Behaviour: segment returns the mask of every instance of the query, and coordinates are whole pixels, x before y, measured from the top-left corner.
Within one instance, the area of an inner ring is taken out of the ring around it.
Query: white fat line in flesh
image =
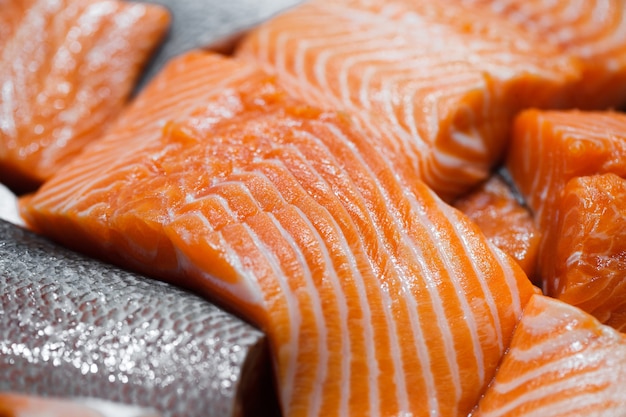
[[[238,221],[238,216],[230,209],[228,200],[220,196],[215,196],[222,204],[225,211],[230,215],[234,222],[242,225],[259,250],[264,253],[279,286],[286,305],[290,320],[289,326],[290,334],[288,346],[278,346],[281,350],[286,349],[289,353],[289,359],[280,382],[280,396],[288,416],[289,406],[293,398],[293,389],[296,381],[297,361],[299,354],[300,329],[302,321],[298,298],[291,289],[286,277],[282,270],[280,263],[275,256],[262,242],[249,225]],[[255,274],[247,269],[242,262],[241,255],[236,253],[224,239],[225,247],[233,256],[229,258],[229,262],[236,270],[240,271],[241,280],[247,284],[244,288],[248,291],[254,290],[265,297],[268,295],[263,292]],[[222,288],[232,288],[231,292],[238,300],[242,294],[232,291],[242,287],[242,285],[233,286],[225,283],[217,277],[210,277],[215,284]],[[199,211],[197,216],[213,230],[207,218]],[[244,299],[245,302],[250,303],[250,299]],[[263,304],[267,310],[266,299]],[[254,293],[246,292],[250,295]]]
[[[541,403],[547,401],[551,403],[560,401],[551,399],[562,398],[565,404],[576,402],[578,398],[583,397],[586,403],[578,403],[578,408],[583,404],[590,404],[593,398],[605,402],[605,392],[610,392],[612,387],[616,382],[616,377],[615,370],[602,366],[589,372],[576,372],[568,377],[561,377],[547,384],[543,382],[539,387],[516,396],[514,400],[508,402],[496,410],[489,415],[506,416],[515,411],[534,403]],[[593,393],[578,394],[571,394],[571,390],[579,389],[582,387],[589,386]],[[563,369],[555,366],[551,371],[562,376]],[[491,387],[499,392],[508,392],[502,390],[500,382]],[[611,355],[611,351],[607,349],[601,354],[604,356]],[[623,401],[623,391],[615,396]],[[562,404],[554,409],[564,410],[566,405]],[[546,415],[538,407],[536,415]],[[599,386],[602,386],[602,390],[598,390]]]
[[[292,236],[283,227],[270,212],[266,212],[256,199],[246,183],[242,181],[228,180],[219,183],[220,186],[230,185],[235,186],[248,196],[249,201],[254,202],[259,211],[263,212],[278,229],[279,233],[287,240],[299,259],[306,283],[307,293],[311,298],[311,303],[315,318],[316,327],[319,337],[317,352],[320,359],[317,365],[315,380],[319,382],[325,381],[327,374],[329,356],[327,347],[328,343],[328,327],[321,307],[322,303],[319,292],[314,283],[309,266]],[[280,261],[272,251],[264,245],[253,230],[247,223],[247,219],[241,219],[236,214],[229,210],[237,221],[244,226],[259,248],[263,248],[275,270],[282,269]],[[323,399],[323,383],[315,384],[314,390],[311,394],[311,399],[308,416],[316,416],[320,414],[320,409]],[[298,208],[294,207],[299,213],[303,221],[309,224],[309,230],[315,233],[316,240],[325,260],[326,265],[332,266],[332,262],[324,241],[309,220]],[[292,368],[294,376],[297,368],[297,355],[292,355],[290,358],[288,370]],[[271,181],[263,172],[246,172],[249,175],[262,177],[271,184]],[[324,268],[331,273],[330,280],[335,284],[338,279],[332,267]],[[294,381],[287,381],[291,391]],[[287,274],[283,273],[279,278],[287,279]],[[288,394],[283,399],[292,398],[292,394]],[[300,328],[302,322],[301,317],[297,322]],[[290,319],[295,317],[290,311]],[[293,374],[289,370],[287,374]],[[279,195],[279,191],[275,189]]]
[[[454,404],[458,404],[462,389],[461,390],[460,372],[450,324],[446,319],[445,310],[442,299],[437,290],[437,279],[425,263],[425,257],[418,245],[414,244],[410,247],[415,259],[415,266],[418,266],[421,272],[420,276],[430,297],[432,307],[437,317],[438,328],[441,330],[444,347],[451,375],[454,394]],[[417,351],[418,359],[423,368],[422,374],[427,388],[427,398],[429,414],[434,417],[440,415],[439,400],[440,395],[450,395],[438,392],[433,375],[434,374],[429,350],[425,342],[428,337],[422,330],[422,321],[418,313],[419,308],[415,298],[412,294],[411,289],[406,280],[402,279],[404,297],[410,307],[409,315],[414,337],[415,350]],[[446,402],[450,400],[446,397]]]
[[[27,75],[32,74],[39,75],[47,70],[45,64],[51,62],[48,58],[49,51],[45,48],[39,47],[34,50],[37,45],[47,44],[47,32],[46,27],[49,21],[60,20],[60,10],[61,4],[52,2],[45,3],[41,2],[27,10],[13,37],[3,46],[1,60],[6,68],[11,63],[8,79],[12,79],[14,99],[17,94],[16,103],[31,102],[29,92],[32,87],[26,83]],[[27,106],[21,106],[20,112],[24,112],[21,117],[28,120],[32,119],[32,109]],[[24,48],[27,55],[25,58],[22,48]],[[13,113],[8,116],[13,117],[17,113]],[[35,102],[38,103],[39,93]]]
[[[75,197],[75,198],[66,200],[65,203],[59,206],[59,210],[69,212],[79,205],[84,204],[84,200],[92,198],[97,195],[102,197],[96,198],[97,202],[110,204],[110,196],[115,196],[114,190],[119,189],[123,189],[127,186],[132,186],[138,170],[141,172],[148,173],[148,177],[152,177],[147,165],[139,163],[125,166],[114,171],[120,179],[110,182],[104,182],[105,187],[96,187],[96,184],[103,181],[99,176],[94,176],[94,178],[89,184],[85,184],[81,189],[80,195],[83,199]],[[166,153],[168,150],[166,146],[160,153]],[[124,176],[118,175],[122,173],[128,173]],[[78,210],[78,215],[82,212]]]
[[[145,130],[144,140],[139,142],[131,138],[135,135],[122,134],[121,138],[130,140],[130,146],[126,140],[111,140],[106,137],[102,140],[107,141],[106,145],[111,146],[122,142],[125,148],[122,152],[105,152],[103,157],[99,155],[94,155],[87,159],[83,159],[79,165],[75,165],[72,171],[72,181],[65,181],[50,189],[46,189],[43,195],[51,194],[49,198],[42,201],[65,201],[66,205],[62,204],[58,207],[68,210],[80,201],[79,196],[90,195],[86,191],[91,189],[94,185],[102,180],[102,175],[93,175],[94,171],[101,172],[101,168],[105,172],[111,172],[111,166],[117,166],[120,160],[133,155],[160,138],[161,132],[156,126],[153,132],[147,132],[148,127],[138,126],[137,129]],[[213,89],[204,96],[208,98],[225,86],[240,80],[244,74],[238,74],[232,77],[228,77],[219,89]],[[170,105],[175,106],[180,103],[176,100],[189,101],[189,97],[193,97],[194,92],[189,89],[189,95],[176,95],[175,98],[170,98]],[[155,109],[153,114],[157,117],[170,115],[167,106],[162,105]],[[195,109],[191,107],[187,112]]]
[[[369,171],[371,180],[375,183],[387,206],[387,213],[396,229],[402,237],[402,241],[409,247],[413,244],[412,240],[408,237],[397,214],[397,210],[390,206],[391,199],[371,168],[365,162],[356,148],[335,125],[328,124],[327,127],[340,142],[346,144],[360,164]],[[389,337],[392,348],[392,355],[395,371],[394,376],[396,381],[398,400],[401,408],[408,410],[408,392],[399,347],[396,323],[388,309],[384,312],[389,331]],[[425,369],[430,369],[430,355],[424,342],[425,337],[421,330],[420,321],[417,315],[417,308],[412,311],[409,311],[417,354],[420,362]],[[432,372],[422,372],[428,392],[429,410],[436,412],[438,405],[435,400],[436,396],[434,380]],[[406,280],[401,280],[401,285],[405,289],[404,294],[409,305],[414,305],[415,300],[408,297],[411,293],[406,284]],[[385,302],[384,306],[391,306],[391,301],[384,291],[381,295]],[[370,219],[377,229],[381,229],[374,217],[370,213]],[[388,254],[394,264],[398,266],[398,262],[392,254]],[[378,247],[386,248],[378,235],[379,243]]]
[[[311,274],[311,270],[297,244],[291,235],[271,213],[266,214],[277,228],[282,236],[290,245],[296,254],[303,271],[307,292],[311,298],[311,303],[319,336],[318,345],[318,354],[320,359],[317,364],[315,379],[318,383],[314,387],[314,391],[310,394],[311,400],[307,416],[319,416],[323,399],[323,383],[327,378],[329,357],[328,348],[328,329],[322,308],[322,303],[319,292],[314,283]],[[347,331],[345,308],[345,298],[337,302],[342,322],[342,345],[344,350],[348,344],[348,354],[342,355],[342,378],[349,378],[349,343],[346,339]],[[315,237],[318,242],[318,246],[323,253],[326,265],[330,266],[324,269],[330,273],[329,279],[332,283],[334,291],[338,294],[342,294],[337,285],[338,279],[332,266],[332,261],[323,240],[319,234],[315,232]],[[341,415],[347,415],[347,403],[349,396],[349,386],[347,391],[344,383],[342,390]],[[310,232],[316,231],[315,227],[304,214],[298,208],[294,207],[299,213],[304,222],[308,223]]]
[[[341,245],[345,248],[344,255],[350,260],[350,268],[353,272],[353,278],[356,284],[359,297],[359,304],[363,317],[364,339],[370,341],[374,340],[374,334],[372,326],[372,315],[367,298],[367,294],[365,290],[366,284],[361,273],[358,271],[358,267],[352,251],[343,233],[338,233],[341,240]],[[375,374],[372,378],[370,374],[369,384],[369,396],[371,416],[379,415],[380,411],[380,388]],[[297,148],[293,146],[292,150],[299,155],[311,172],[315,173],[318,182],[324,184],[330,191],[333,188],[328,183],[310,163],[306,157]],[[367,359],[370,369],[379,369],[375,352],[376,346],[369,342],[366,346]],[[307,132],[295,132],[302,134],[310,140],[314,141],[330,155],[332,155],[326,146],[316,137]],[[275,160],[274,163],[289,171],[282,161]],[[340,226],[333,220],[336,230],[342,231]],[[350,375],[349,369],[349,364],[345,364],[348,368],[346,375]],[[338,162],[333,159],[334,164],[339,167]],[[337,291],[343,298],[343,291]],[[344,386],[341,390],[346,390],[350,388]],[[381,242],[379,241],[378,247],[383,247]],[[349,347],[349,343],[344,343],[344,349],[346,345]],[[308,222],[308,218],[302,217]],[[388,323],[390,320],[387,313]],[[346,395],[345,400],[350,398]],[[319,240],[322,244],[324,240]],[[372,371],[372,375],[376,372]],[[333,281],[333,286],[336,285]]]
[[[315,231],[315,236],[319,244],[319,249],[323,251],[326,264],[330,266],[326,269],[331,275],[329,279],[338,299],[337,304],[341,329],[342,359],[341,375],[342,380],[341,389],[341,398],[339,408],[339,416],[348,416],[348,402],[350,398],[350,344],[345,295],[341,289],[336,272],[332,266],[332,262],[324,241],[306,215],[298,207],[293,208],[300,213],[302,220],[308,224],[310,231]],[[321,310],[322,303],[314,284],[309,269],[307,275],[307,286],[310,294],[315,294],[315,299],[313,303],[315,313],[319,318],[316,322],[323,322],[317,327],[320,332],[319,353],[323,360],[318,361],[317,379],[318,383],[311,395],[311,403],[308,416],[320,416],[320,408],[323,400],[322,386],[327,377],[327,368],[329,357],[327,348],[328,342],[328,328],[325,324],[324,314]],[[302,252],[295,241],[274,216],[270,214],[271,219],[276,225],[285,239],[290,243],[296,253],[302,265],[307,265]],[[350,253],[348,248],[345,253]]]
[[[586,375],[597,370],[604,371],[610,374],[615,370],[606,367],[607,355],[614,354],[616,349],[614,344],[604,346],[600,349],[583,345],[580,341],[568,337],[566,341],[554,341],[549,337],[547,342],[540,343],[525,351],[515,348],[510,350],[507,357],[507,361],[512,361],[519,368],[530,369],[519,375],[514,379],[506,381],[500,381],[492,388],[499,392],[504,393],[513,391],[538,380],[549,380],[554,373],[562,376],[551,384],[557,384],[561,383],[564,375],[572,373],[578,375],[584,371]],[[568,355],[537,367],[533,365],[534,361],[549,354],[540,349],[548,345],[548,351],[553,354]],[[568,341],[572,343],[575,349],[568,345]],[[590,381],[587,375],[584,380]],[[584,333],[578,330],[577,334]],[[560,352],[554,352],[560,349]]]
[[[462,155],[452,154],[447,151],[437,147],[438,152],[431,152],[431,158],[434,164],[431,168],[432,172],[431,178],[436,178],[440,181],[451,181],[455,184],[465,184],[469,181],[475,181],[487,178],[489,169],[488,165],[475,163],[468,166],[466,158]],[[470,178],[463,178],[456,174],[453,179],[450,175],[449,170],[461,169],[463,167],[463,172]]]
[[[462,286],[454,272],[458,267],[453,266],[454,260],[451,256],[452,252],[446,247],[442,246],[439,237],[439,232],[421,205],[413,196],[410,200],[415,212],[418,213],[420,222],[431,237],[433,246],[437,248],[437,253],[446,266],[446,270],[451,276],[450,282],[454,288],[465,317],[469,318],[465,322],[471,335],[476,364],[479,371],[479,379],[481,386],[485,383],[484,354],[477,328],[478,319],[469,302]],[[448,353],[450,367],[453,372],[457,402],[461,394],[461,384],[460,377],[462,373],[458,366],[454,345],[454,338],[450,330],[450,324],[448,320],[438,326],[443,330],[442,325],[448,328],[445,334],[446,349]],[[477,271],[472,261],[473,272],[478,278],[495,322],[499,324],[497,312],[488,290],[483,283],[484,277]],[[461,222],[459,218],[452,218],[450,223],[455,233],[462,242],[465,255],[471,253],[469,246],[465,239],[465,235],[455,227],[455,223]],[[436,293],[441,307],[442,312],[438,312],[437,317],[446,317],[444,304],[437,291],[437,279],[432,277],[428,287],[431,293]],[[442,214],[451,214],[442,210]],[[499,326],[496,326],[497,330],[499,333]],[[500,333],[497,339],[501,339]]]
[[[350,396],[350,387],[349,383],[351,376],[350,370],[351,342],[349,337],[347,304],[344,292],[341,287],[339,278],[334,274],[336,278],[331,281],[337,295],[342,336],[342,373],[344,377],[342,385],[342,399],[339,409],[339,415],[343,416],[348,415],[348,404]],[[372,315],[365,291],[365,284],[362,275],[359,271],[356,260],[348,242],[346,241],[343,233],[339,233],[340,244],[344,249],[343,253],[349,262],[349,266],[359,295],[359,304],[363,317],[363,330],[366,341],[374,340],[372,325]],[[371,416],[377,416],[380,408],[379,401],[380,393],[377,380],[375,376],[368,379],[370,383],[368,384]],[[366,345],[367,362],[371,365],[369,369],[378,369],[376,357],[372,343]],[[309,224],[310,230],[316,230],[315,227],[300,209],[291,204],[294,209],[301,213],[302,220]],[[318,233],[317,236],[321,249],[326,248],[326,243]],[[328,216],[333,222],[333,227],[340,232],[341,228],[332,216]],[[293,243],[294,251],[298,247],[290,236],[285,238]],[[278,165],[289,171],[281,161],[273,161]],[[278,194],[280,194],[269,178],[268,179]],[[319,182],[325,181],[318,175]],[[298,249],[297,253],[300,257],[302,252]],[[258,174],[267,177],[264,173],[259,172]],[[329,252],[325,249],[327,259]],[[329,272],[334,272],[331,268]]]
[[[311,395],[312,399],[308,415],[319,415],[323,392],[323,382],[326,378],[328,359],[326,346],[328,343],[327,328],[322,310],[320,308],[322,304],[317,290],[312,282],[312,279],[309,272],[306,277],[308,293],[314,295],[312,304],[316,315],[320,337],[318,352],[323,359],[318,364],[318,371],[316,379],[320,383],[316,385],[315,391]],[[339,280],[333,268],[325,268],[331,274],[330,280],[339,300],[337,305],[339,310],[342,330],[342,348],[343,352],[342,359],[342,401],[340,405],[341,415],[347,415],[350,395],[350,386],[345,382],[350,380],[350,346],[345,297],[343,292],[338,284]],[[299,212],[303,221],[309,224],[309,230],[314,231],[318,242],[318,246],[323,253],[326,260],[326,264],[332,266],[332,261],[323,238],[317,233],[315,227],[300,209],[284,200],[281,193],[266,174],[260,171],[245,172],[245,175],[257,176],[265,178],[267,182],[281,198],[285,205],[289,205]],[[279,222],[272,213],[266,212],[272,221],[277,227],[284,238],[291,243],[293,249],[301,260],[301,264],[307,266],[306,261],[295,241]],[[265,162],[277,165],[284,171],[289,171],[279,159]],[[352,254],[345,239],[341,244],[346,248],[345,255]],[[249,194],[250,198],[254,198],[246,184],[236,183],[246,188],[245,192]],[[339,226],[335,223],[336,230],[340,230]],[[370,395],[379,393],[370,391]],[[362,301],[361,306],[368,304]],[[353,270],[357,273],[353,262]],[[368,318],[371,320],[371,314]]]
[[[202,212],[198,210],[187,214],[181,217],[194,217],[202,222],[208,232],[214,232],[218,234],[220,241],[220,246],[224,251],[229,263],[238,273],[238,279],[237,283],[233,284],[228,283],[218,277],[209,274],[199,268],[192,262],[188,258],[179,246],[174,248],[176,253],[179,271],[195,271],[201,276],[211,283],[216,288],[218,288],[229,294],[235,299],[250,306],[256,306],[266,309],[266,300],[262,297],[265,296],[256,280],[250,279],[250,273],[247,273],[238,255],[219,231],[215,231],[214,227]],[[184,241],[189,243],[192,235],[197,235],[198,230],[190,231],[186,229],[182,231],[178,230],[175,233]],[[216,200],[221,197],[215,196]],[[167,231],[168,234],[173,232]]]
[[[593,43],[594,48],[589,48],[597,53],[607,53],[615,50],[617,46],[623,45],[624,35],[626,28],[626,19],[624,19],[626,12],[623,1],[609,2],[611,1],[595,1],[593,10],[590,14],[585,10],[581,8],[581,12],[590,17],[591,22],[586,26],[590,27],[590,33],[587,37],[600,41]],[[602,36],[597,36],[598,32],[602,31],[606,25],[606,21],[616,17],[619,22],[617,29],[612,31],[610,37],[606,37],[606,33],[602,32]],[[609,43],[605,49],[600,46],[606,43]],[[577,45],[583,44],[580,41]]]
[[[393,318],[393,312],[388,309],[393,304],[386,294],[382,294],[384,301],[383,305],[387,307],[385,310],[385,320],[387,324],[388,334],[392,351],[392,356],[394,363],[394,379],[396,382],[398,399],[399,403],[404,409],[408,409],[408,402],[406,382],[406,378],[404,375],[404,368],[402,364],[401,354],[399,349],[400,343],[397,337],[398,334],[395,321]],[[377,183],[377,189],[381,188],[374,174],[353,147],[347,147],[352,151],[355,158],[359,160],[361,166],[367,169],[370,173],[370,178]],[[349,144],[349,141],[337,127],[331,124],[325,124],[326,126],[341,143]],[[316,142],[325,150],[328,155],[333,155],[324,143],[320,139],[308,132],[299,132],[304,136]],[[377,234],[378,244],[376,246],[382,249],[387,247]],[[377,224],[372,215],[368,211],[368,215],[373,224]],[[337,167],[342,166],[332,156],[331,158]],[[373,378],[370,382],[376,385],[375,388],[378,393],[379,388]],[[347,173],[346,174],[353,186],[352,188],[358,190]],[[320,181],[323,181],[326,185],[332,189],[325,179],[320,177]],[[372,410],[379,410],[377,404],[372,404]],[[367,206],[361,195],[360,197],[362,205]],[[388,256],[393,259],[393,255],[387,253]],[[394,222],[399,228],[397,219]],[[316,172],[315,168],[310,168]],[[369,399],[374,401],[374,398]],[[386,202],[390,200],[385,199]]]
[[[623,416],[626,405],[623,391],[619,389],[604,390],[600,396],[598,393],[591,393],[579,394],[572,398],[565,395],[554,401],[537,409],[537,415],[548,416],[584,415],[588,417],[595,416],[599,417],[604,416]]]
[[[244,53],[239,53],[247,58],[251,58],[252,61],[259,61],[262,65],[271,62],[270,45],[271,44],[270,39],[273,33],[271,25],[262,25],[253,35],[257,37],[251,43],[253,44],[253,48],[247,45]],[[278,21],[281,18],[277,18]],[[248,40],[249,44],[250,40]]]
[[[367,66],[364,70],[361,79],[361,86],[358,94],[359,98],[359,102],[357,105],[368,111],[372,111],[370,96],[370,92],[374,89],[371,85],[373,76],[377,75],[378,68],[371,66]]]
[[[481,259],[480,255],[472,256],[474,253],[471,240],[475,240],[475,236],[470,236],[471,231],[466,228],[461,229],[460,225],[465,221],[457,211],[444,203],[440,203],[439,205],[449,222],[456,235],[462,243],[464,251],[468,256],[471,261],[472,270],[478,279],[478,282],[484,295],[484,300],[487,304],[494,321],[494,329],[496,333],[497,340],[500,351],[504,351],[502,328],[502,324],[496,300],[493,293],[490,288],[489,280],[484,271],[477,263],[474,259]],[[498,268],[503,274],[512,299],[512,307],[516,321],[522,313],[519,290],[511,264],[504,260],[505,255],[491,245],[488,241],[484,241],[484,248],[498,264]]]
[[[15,113],[15,91],[13,81],[9,78],[2,83],[1,96],[2,100],[0,104],[0,132],[9,139],[7,142],[3,144],[2,148],[10,148],[15,144],[15,140],[17,136],[17,132],[14,115]],[[4,151],[1,147],[0,151]]]

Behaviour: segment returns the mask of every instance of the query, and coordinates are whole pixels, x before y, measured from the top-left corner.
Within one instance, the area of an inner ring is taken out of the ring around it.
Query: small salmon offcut
[[[270,77],[246,63],[193,52],[170,63],[121,120],[100,145],[89,147],[73,164],[47,182],[37,194],[22,201],[22,213],[32,227],[57,240],[193,290],[220,303],[260,327],[269,336],[283,414],[287,416],[389,416],[468,415],[492,377],[527,301],[536,291],[516,263],[492,245],[462,213],[447,205],[419,180],[408,187],[397,179],[393,168],[360,133],[346,115],[305,105],[287,96]],[[139,129],[133,128],[134,111],[161,103],[163,113],[146,113]],[[212,82],[182,75],[196,72],[215,76]],[[124,139],[124,146],[108,146]],[[221,94],[206,94],[212,87]]]
[[[507,166],[518,188],[533,211],[537,225],[543,234],[538,262],[538,269],[546,294],[557,297],[585,309],[618,329],[626,326],[626,308],[624,300],[626,282],[623,275],[625,235],[623,222],[624,206],[620,198],[625,195],[620,178],[626,177],[626,114],[613,112],[551,111],[526,110],[516,118],[507,161]],[[611,176],[582,178],[601,174],[615,174]]]
[[[572,107],[583,109],[603,109],[626,105],[626,0],[620,0],[481,0],[449,0],[455,4],[461,3],[474,9],[478,6],[490,10],[522,28],[530,35],[555,46],[564,53],[580,59],[582,66],[582,77],[573,97]]]
[[[577,306],[592,314],[604,323],[622,331],[626,329],[626,181],[612,173],[585,177],[578,177],[569,181],[562,193],[559,208],[559,217],[551,234],[555,236],[554,263],[554,274],[550,281],[550,293],[564,301]]]
[[[346,111],[367,135],[376,138],[377,151],[389,159],[402,179],[409,183],[419,177],[446,200],[463,193],[487,177],[502,155],[513,115],[525,106],[558,107],[567,106],[572,86],[580,79],[578,61],[563,55],[556,49],[527,38],[525,32],[492,13],[472,13],[459,6],[425,0],[406,1],[360,0],[315,0],[306,3],[263,24],[246,37],[237,52],[238,56],[258,62],[267,70],[276,74],[280,84],[294,96],[321,107]]]
[[[495,175],[472,192],[456,200],[453,205],[465,214],[479,226],[481,230],[492,243],[516,260],[530,278],[534,278],[541,234],[528,208],[521,203],[501,176]]]
[[[91,398],[78,398],[74,399],[41,397],[9,392],[0,392],[0,417],[160,417],[160,414],[153,410]]]
[[[540,416],[545,417],[568,416],[623,416],[626,409],[626,397],[623,392],[626,379],[626,336],[610,327],[600,324],[595,318],[579,309],[558,300],[541,295],[536,295],[531,298],[515,331],[512,342],[499,367],[495,378],[485,393],[472,417],[513,417]]]
[[[0,181],[20,191],[33,190],[81,151],[85,144],[99,138],[112,123],[130,95],[141,70],[167,30],[170,17],[165,7],[117,0],[1,0],[0,25],[5,25],[0,31]]]

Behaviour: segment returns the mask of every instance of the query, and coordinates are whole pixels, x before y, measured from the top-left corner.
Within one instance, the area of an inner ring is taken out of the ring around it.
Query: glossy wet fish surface
[[[165,416],[222,416],[245,415],[243,396],[247,407],[254,407],[254,416],[272,411],[271,374],[263,367],[267,364],[264,335],[258,330],[200,298],[165,284],[146,280],[134,274],[90,260],[55,246],[23,229],[0,220],[0,376],[0,391],[12,391],[54,396],[87,396],[155,408]],[[256,391],[262,378],[262,393]]]

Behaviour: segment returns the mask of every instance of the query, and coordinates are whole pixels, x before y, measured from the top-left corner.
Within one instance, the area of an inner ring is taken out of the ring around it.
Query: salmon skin
[[[623,384],[626,380],[626,336],[610,327],[603,325],[590,315],[577,308],[555,299],[541,295],[534,295],[526,306],[523,316],[515,331],[510,349],[506,353],[493,381],[481,400],[477,409],[470,415],[474,417],[521,416],[533,415],[549,417],[558,416],[622,416],[626,407],[626,397],[623,390]]]
[[[163,417],[277,415],[265,336],[256,329],[198,297],[175,288],[78,255],[55,245],[23,229],[0,220],[0,376],[0,391],[62,397],[89,397],[157,409]],[[0,410],[8,404],[0,399]]]
[[[574,90],[572,108],[602,110],[626,105],[626,2],[622,0],[590,0],[586,1],[570,0],[553,1],[549,0],[461,0],[460,3],[472,8],[485,8],[503,17],[522,28],[530,35],[555,46],[564,53],[579,59],[582,65],[582,75],[579,86]],[[458,4],[459,0],[453,0],[454,5]]]
[[[116,0],[64,0],[60,1],[36,0],[2,0],[0,24],[6,24],[0,35],[0,181],[20,192],[33,190],[82,150],[84,145],[100,137],[121,110],[151,53],[158,45],[169,25],[169,13],[162,6],[138,4]]]
[[[162,417],[158,413],[152,410],[148,409],[100,400],[89,399],[47,398],[7,392],[0,392],[0,417]]]
[[[626,115],[618,112],[548,111],[526,110],[516,118],[507,161],[507,167],[518,188],[532,210],[537,224],[542,233],[538,262],[538,272],[546,294],[560,298],[586,309],[617,328],[622,328],[626,323],[624,315],[622,267],[623,227],[621,223],[624,210],[617,196],[623,195],[619,185],[612,181],[600,181],[594,186],[581,183],[568,192],[569,198],[564,195],[567,184],[581,177],[610,173],[622,178],[626,176]],[[614,198],[597,188],[607,187],[615,193]]]
[[[192,52],[173,61],[142,93],[114,131],[43,186],[34,196],[22,200],[22,212],[29,225],[66,245],[91,252],[216,299],[266,332],[270,341],[282,412],[290,416],[326,416],[467,415],[491,378],[526,301],[536,291],[516,263],[490,244],[474,224],[417,180],[410,188],[399,182],[391,165],[343,114],[314,108],[288,97],[272,78],[248,63]],[[188,76],[197,72],[213,77],[209,82]],[[136,114],[157,105],[160,112],[144,112],[140,121]]]
[[[276,75],[280,83],[292,95],[321,107],[346,111],[367,134],[377,137],[380,143],[377,150],[391,160],[400,176],[408,183],[419,177],[447,201],[465,193],[485,179],[502,156],[513,115],[524,107],[560,107],[567,106],[572,87],[580,78],[578,61],[526,36],[524,31],[488,12],[474,13],[454,4],[426,1],[330,1],[318,0],[305,3],[261,25],[245,38],[237,50],[237,55],[258,63]]]

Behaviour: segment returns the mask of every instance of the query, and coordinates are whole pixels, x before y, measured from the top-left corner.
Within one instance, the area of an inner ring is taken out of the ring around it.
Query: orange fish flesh
[[[507,161],[507,166],[518,188],[532,210],[538,226],[543,234],[538,261],[538,270],[546,294],[565,298],[570,302],[583,306],[587,296],[568,297],[564,292],[568,279],[561,275],[570,268],[577,278],[572,277],[572,284],[581,285],[582,276],[577,274],[574,260],[578,251],[577,244],[590,250],[602,250],[598,253],[587,253],[582,256],[590,260],[595,256],[599,264],[595,265],[596,271],[587,271],[588,296],[595,294],[597,301],[606,297],[606,305],[602,309],[621,309],[621,301],[615,305],[612,293],[623,280],[610,263],[619,262],[621,242],[619,236],[621,226],[618,219],[620,203],[602,198],[589,187],[580,187],[564,201],[566,185],[577,177],[611,173],[623,178],[626,174],[626,114],[614,112],[550,111],[526,110],[516,118]],[[605,241],[587,240],[586,233],[597,233]],[[605,265],[600,259],[608,251],[614,260]],[[588,207],[581,211],[579,206],[593,203],[598,207]],[[602,231],[606,227],[617,235],[605,235]],[[593,213],[606,213],[606,218],[594,217]],[[609,318],[605,313],[598,318],[604,320]],[[591,286],[604,286],[591,291]],[[612,187],[617,193],[620,187]],[[568,255],[564,250],[572,250]],[[599,307],[595,304],[593,311]],[[598,278],[597,284],[592,283]]]
[[[561,55],[556,49],[526,38],[523,31],[490,13],[468,13],[465,9],[438,2],[422,1],[328,1],[318,0],[305,3],[263,24],[246,37],[237,52],[238,56],[258,62],[267,70],[275,73],[283,87],[294,96],[321,107],[346,111],[367,134],[378,138],[378,151],[391,160],[402,179],[409,183],[417,177],[423,180],[445,199],[464,193],[487,177],[504,150],[511,120],[515,112],[527,106],[560,107],[569,104],[570,89],[580,77],[577,60]]]
[[[554,273],[549,282],[549,293],[592,314],[602,322],[622,331],[626,330],[626,280],[623,275],[626,270],[626,181],[613,173],[575,178],[569,181],[563,191],[558,208],[558,218],[551,233],[555,238],[554,261]]]
[[[522,416],[622,416],[626,407],[626,398],[623,385],[626,380],[626,336],[610,327],[600,324],[595,318],[579,309],[561,301],[541,295],[534,295],[525,308],[523,317],[515,331],[511,345],[498,369],[496,376],[471,417]]]
[[[80,152],[84,145],[100,137],[113,121],[128,98],[144,64],[167,30],[170,18],[166,8],[161,6],[113,0],[90,0],[34,1],[10,0],[7,8],[9,12],[0,22],[10,21],[9,33],[0,43],[0,181],[20,191],[34,189]]]
[[[171,63],[122,118],[130,125],[119,124],[99,145],[90,147],[70,166],[45,184],[37,194],[22,201],[23,215],[32,227],[74,248],[91,252],[194,290],[236,312],[265,331],[270,339],[283,414],[291,416],[328,416],[467,415],[491,379],[527,300],[536,291],[516,263],[488,242],[476,226],[461,213],[443,202],[419,180],[408,187],[398,181],[393,168],[343,114],[319,110],[287,97],[270,76],[250,72],[250,64],[194,53]],[[133,129],[134,111],[164,101],[162,115],[145,114],[141,129]],[[195,71],[216,77],[211,83],[184,75]],[[168,77],[182,67],[181,78]],[[177,97],[189,94],[185,106]],[[123,139],[124,146],[108,146]],[[221,93],[210,96],[210,86]],[[222,74],[230,75],[226,87]]]
[[[626,0],[558,0],[460,0],[461,3],[473,9],[477,7],[487,9],[502,16],[511,22],[526,30],[528,34],[557,47],[565,54],[578,58],[582,65],[582,76],[578,87],[574,91],[572,107],[583,109],[606,109],[626,104]],[[452,0],[455,6],[459,4],[459,0]]]
[[[481,230],[492,243],[516,260],[530,278],[534,277],[541,235],[528,208],[520,203],[506,182],[499,175],[495,175],[469,194],[457,199],[454,203],[455,207],[460,210],[479,226]]]

